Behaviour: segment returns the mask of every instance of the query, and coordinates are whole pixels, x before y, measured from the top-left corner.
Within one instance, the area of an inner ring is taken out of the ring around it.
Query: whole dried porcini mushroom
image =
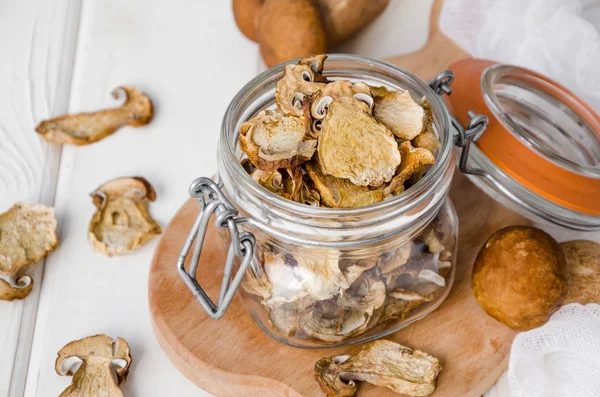
[[[406,140],[410,140],[416,137],[426,129],[428,119],[424,108],[415,101],[408,90],[402,91],[390,91],[383,87],[371,88],[371,91],[375,101],[373,110],[373,114],[376,120],[388,127],[396,137]]]
[[[383,193],[379,190],[372,190],[365,186],[357,186],[348,180],[324,175],[318,162],[312,162],[305,165],[306,172],[318,191],[322,202],[325,206],[333,208],[350,208],[364,206],[376,203],[383,200]]]
[[[358,388],[355,381],[364,381],[382,387],[386,387],[398,393],[410,396],[428,396],[435,391],[436,379],[442,368],[439,359],[421,351],[411,349],[405,346],[386,340],[378,340],[364,345],[353,354],[321,359],[315,364],[315,377],[324,392],[330,397],[349,397],[354,396]]]
[[[296,64],[289,64],[285,66],[283,77],[278,81],[275,95],[277,106],[284,115],[289,115],[299,117],[305,115],[302,107],[303,101],[308,99],[324,87],[327,80],[322,74],[324,61],[328,57],[325,55],[318,55],[311,57],[303,58]]]
[[[595,303],[600,304],[600,244],[591,241],[583,240],[577,240],[561,243],[560,245],[564,253],[566,261],[568,278],[568,289],[565,304],[577,302],[583,304]]]
[[[351,1],[337,0],[318,0],[325,24],[324,24],[327,36],[328,43],[333,44],[338,44],[353,36],[382,13],[388,4],[390,0],[355,0]]]
[[[62,376],[73,376],[71,385],[62,392],[59,397],[88,397],[92,396],[115,397],[123,397],[122,393],[118,386],[125,383],[129,372],[129,368],[132,360],[127,342],[121,338],[113,339],[105,335],[96,335],[68,343],[58,353],[55,365],[56,373]]]
[[[567,271],[565,263],[565,256],[556,240],[542,230],[526,226],[515,226],[502,229],[494,233],[482,247],[475,261],[472,274],[472,284],[475,297],[486,313],[515,330],[528,330],[543,325],[555,311],[559,309],[563,302],[567,292]]]
[[[29,294],[33,286],[33,280],[27,275],[23,274],[24,270],[30,265],[45,257],[48,253],[55,249],[58,243],[57,231],[57,223],[53,209],[40,204],[29,204],[17,203],[5,213],[0,214],[0,300],[6,300],[23,299]]]
[[[413,148],[409,140],[400,144],[399,149],[402,157],[402,161],[390,183],[382,189],[385,196],[396,195],[400,193],[404,190],[404,183],[412,176],[416,173],[422,170],[425,165],[433,164],[435,162],[435,158],[432,152],[422,148]]]
[[[161,233],[161,228],[149,214],[147,209],[148,201],[154,201],[156,197],[153,187],[147,180],[141,177],[125,177],[109,181],[97,188],[91,195],[93,202],[97,209],[90,222],[88,230],[88,239],[95,251],[103,253],[109,256],[119,255],[137,248]]]
[[[256,27],[259,14],[264,0],[232,0],[232,6],[233,12],[236,23],[241,32],[249,39],[256,42],[257,40],[257,29]]]
[[[265,171],[274,171],[280,168],[293,168],[312,158],[316,149],[317,141],[312,139],[306,139],[304,125],[302,119],[294,117],[285,116],[279,111],[266,110],[260,112],[257,116],[241,125],[239,141],[241,149],[247,154],[250,161],[259,169]]]
[[[261,56],[268,67],[299,57],[326,52],[327,48],[326,37],[319,9],[312,0],[266,0],[263,5],[258,17],[257,32],[257,39],[259,44]]]
[[[63,144],[68,143],[78,145],[86,145],[100,140],[126,125],[136,127],[148,124],[153,116],[153,106],[150,98],[134,87],[119,87],[112,92],[113,98],[118,99],[122,92],[125,96],[125,102],[118,108],[103,110],[91,113],[83,113],[72,115],[66,115],[43,121],[36,127],[36,131],[41,135],[43,139],[51,143]]]
[[[397,167],[400,163],[400,155],[397,144],[388,128],[376,121],[371,114],[373,99],[370,95],[370,88],[365,84],[346,81],[334,81],[321,90],[313,102],[311,109],[311,114],[313,118],[321,122],[317,152],[322,171],[326,175],[331,175],[337,178],[346,178],[356,185],[377,187],[390,180],[393,176]]]

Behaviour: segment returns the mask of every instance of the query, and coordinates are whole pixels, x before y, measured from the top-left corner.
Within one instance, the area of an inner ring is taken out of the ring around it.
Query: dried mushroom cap
[[[364,381],[382,387],[386,387],[396,392],[410,396],[428,396],[434,392],[436,379],[442,368],[439,359],[421,351],[411,349],[405,346],[386,340],[379,340],[364,345],[354,354],[329,358],[322,358],[315,364],[315,376],[323,391],[330,397],[345,396],[352,396],[356,393],[357,387],[354,381]]]
[[[582,240],[577,240],[560,243],[565,256],[567,271],[568,283],[567,294],[565,300],[565,304],[576,302],[581,304],[600,303],[600,244],[592,241]]]
[[[325,86],[327,80],[322,76],[323,64],[327,56],[322,55],[315,56],[301,59],[296,65],[290,64],[285,66],[283,77],[278,81],[275,95],[278,108],[285,115],[298,117],[303,115],[302,103],[304,99],[312,96]]]
[[[40,204],[31,204],[17,203],[5,213],[0,214],[0,300],[6,300],[23,299],[29,294],[33,286],[33,280],[28,276],[23,274],[26,267],[42,259],[50,252],[55,249],[58,243],[58,238],[56,232],[58,226],[53,209]]]
[[[413,98],[408,90],[400,91],[392,91],[388,90],[383,87],[379,87],[371,90],[375,100],[373,112],[375,119],[390,129],[394,135],[401,139],[410,140],[416,137],[426,129],[427,118],[425,109],[418,103]]]
[[[296,266],[287,263],[283,257],[265,252],[263,266],[266,274],[271,285],[271,295],[267,300],[262,303],[269,307],[274,307],[283,303],[298,301],[308,295],[306,289],[296,271]]]
[[[325,175],[348,179],[354,184],[360,186],[379,186],[391,179],[400,163],[400,154],[396,143],[389,129],[375,120],[371,114],[372,98],[368,92],[368,86],[360,83],[354,84],[348,81],[336,81],[328,84],[326,88],[322,90],[314,101],[311,110],[312,117],[321,121],[320,132],[317,149],[319,162]]]
[[[349,285],[351,285],[363,275],[367,271],[371,269],[376,266],[377,262],[370,258],[365,259],[356,260],[348,259],[344,259],[340,260],[339,265],[341,270]]]
[[[161,233],[161,228],[148,213],[147,202],[155,200],[156,195],[152,186],[146,179],[139,177],[114,179],[100,186],[90,194],[97,209],[90,222],[88,230],[88,239],[95,251],[104,253],[109,256],[119,255],[132,250],[142,245],[157,235]]]
[[[58,353],[55,365],[56,372],[62,376],[73,376],[71,385],[62,392],[60,397],[87,397],[92,396],[123,397],[122,393],[118,386],[126,381],[131,363],[131,357],[129,347],[126,341],[121,338],[113,339],[105,335],[96,335],[68,343]],[[116,374],[116,380],[114,375],[113,370]]]
[[[153,106],[149,97],[134,87],[119,87],[112,92],[112,96],[117,99],[124,94],[125,98],[124,104],[117,108],[102,110],[96,112],[71,115],[66,115],[43,121],[36,127],[36,131],[48,142],[60,144],[68,143],[78,145],[86,145],[100,140],[126,125],[136,127],[148,124],[153,116]]]
[[[331,208],[350,208],[369,205],[379,202],[383,200],[383,193],[379,190],[372,190],[365,186],[357,186],[348,180],[326,175],[324,175],[318,162],[306,163],[305,168],[308,175],[314,184],[319,193],[322,203]]]
[[[414,148],[408,140],[399,145],[402,161],[396,172],[396,174],[388,185],[383,188],[384,196],[396,195],[399,192],[403,191],[405,182],[414,174],[419,171],[422,170],[425,165],[433,164],[435,160],[432,152],[422,148]]]
[[[278,111],[265,110],[260,112],[257,116],[246,122],[240,128],[240,135],[239,140],[241,148],[247,155],[251,162],[259,169],[265,171],[274,171],[280,168],[293,168],[312,158],[316,149],[317,141],[312,139],[306,139],[303,119],[284,115]]]
[[[309,336],[316,339],[328,342],[335,342],[343,339],[346,337],[340,334],[342,328],[344,317],[344,311],[339,308],[334,299],[317,302],[309,307],[299,316],[298,323],[298,327]]]

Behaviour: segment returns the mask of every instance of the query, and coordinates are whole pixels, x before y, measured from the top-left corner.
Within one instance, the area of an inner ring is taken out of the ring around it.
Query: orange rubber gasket
[[[467,113],[469,109],[487,115],[489,119],[489,124],[476,145],[494,164],[511,177],[527,188],[550,201],[567,208],[589,214],[600,215],[600,180],[573,172],[559,166],[527,146],[503,126],[485,102],[481,89],[481,77],[484,70],[497,62],[475,59],[466,59],[452,64],[449,69],[453,71],[456,77],[452,87],[452,94],[447,97],[447,102],[454,115],[463,125],[467,125],[469,120]],[[529,71],[533,76],[531,83],[535,84],[535,80],[539,79],[538,83],[547,89],[550,85],[552,93],[581,117],[600,135],[600,117],[586,104],[566,88],[539,74]]]

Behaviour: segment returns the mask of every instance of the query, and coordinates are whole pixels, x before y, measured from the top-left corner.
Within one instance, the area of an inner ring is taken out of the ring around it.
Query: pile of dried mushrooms
[[[286,65],[283,78],[277,83],[276,109],[262,111],[240,127],[239,145],[246,155],[243,165],[257,183],[284,198],[309,205],[342,208],[358,207],[376,203],[401,193],[420,179],[426,166],[435,163],[434,151],[438,149],[439,142],[433,128],[433,119],[428,102],[425,98],[415,101],[409,91],[393,91],[383,87],[373,87],[364,83],[341,80],[329,81],[322,74],[325,55],[301,59],[297,65]]]
[[[286,65],[284,76],[277,84],[276,97],[277,109],[262,111],[240,127],[239,145],[247,157],[242,160],[242,165],[255,181],[268,190],[286,199],[309,205],[336,208],[358,207],[376,203],[399,194],[417,182],[424,172],[426,166],[435,163],[434,151],[439,147],[428,103],[424,98],[416,102],[408,91],[398,92],[361,83],[341,80],[329,81],[322,74],[325,55],[301,59],[297,65]],[[338,252],[292,252],[267,244],[258,246],[255,262],[242,284],[243,290],[266,307],[267,319],[275,333],[286,338],[292,336],[334,343],[356,337],[378,326],[405,319],[413,310],[434,299],[448,286],[451,264],[452,246],[445,247],[443,225],[438,219],[412,241],[399,243],[395,249],[376,253],[365,259],[348,259]]]

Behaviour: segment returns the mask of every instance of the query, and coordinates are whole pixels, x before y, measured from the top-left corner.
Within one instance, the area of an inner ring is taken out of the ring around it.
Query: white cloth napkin
[[[548,323],[536,329],[518,334],[512,345],[508,375],[508,380],[512,397],[587,397],[600,396],[600,305],[594,304],[583,305],[579,304],[569,304],[553,315]]]
[[[568,87],[600,113],[600,27],[600,0],[445,0],[440,20],[440,27],[444,33],[475,57],[484,58],[528,68],[546,75]]]

